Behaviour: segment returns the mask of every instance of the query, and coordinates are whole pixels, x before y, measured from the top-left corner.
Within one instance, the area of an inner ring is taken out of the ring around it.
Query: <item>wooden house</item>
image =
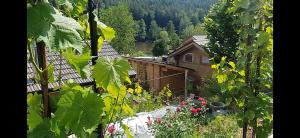
[[[190,92],[197,93],[196,87],[200,85],[203,79],[210,76],[212,72],[209,62],[209,56],[203,47],[208,41],[205,36],[193,36],[188,38],[182,43],[180,47],[169,53],[167,57],[163,57],[162,59],[152,58],[127,58],[132,67],[137,73],[137,79],[143,84],[144,88],[147,88],[157,94],[161,91],[164,86],[169,85],[171,91],[176,95],[183,95],[186,89],[190,86]]]

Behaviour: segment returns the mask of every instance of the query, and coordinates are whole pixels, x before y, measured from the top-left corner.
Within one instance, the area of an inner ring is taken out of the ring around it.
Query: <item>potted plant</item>
[[[210,104],[210,108],[213,110],[211,111],[216,111],[221,109],[224,110],[225,106],[226,105],[222,102],[220,100],[219,96],[216,95],[212,97],[211,100],[212,102]]]

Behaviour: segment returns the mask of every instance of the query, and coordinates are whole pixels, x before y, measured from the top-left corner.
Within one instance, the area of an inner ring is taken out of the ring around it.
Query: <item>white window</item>
[[[209,63],[209,57],[205,56],[203,56],[202,59],[202,63]]]
[[[193,54],[192,53],[188,53],[184,55],[184,61],[187,62],[191,62],[192,64],[193,60]]]

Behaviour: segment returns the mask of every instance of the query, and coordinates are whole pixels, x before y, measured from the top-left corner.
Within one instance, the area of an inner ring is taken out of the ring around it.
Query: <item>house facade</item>
[[[196,84],[200,84],[202,80],[206,77],[210,77],[212,73],[209,62],[210,57],[203,47],[208,41],[205,36],[194,36],[190,37],[182,43],[180,47],[176,49],[168,55],[168,63],[177,66],[189,68],[194,70],[194,71],[191,76],[194,80]]]
[[[188,89],[194,93],[198,93],[197,86],[200,86],[204,78],[211,76],[212,71],[210,67],[209,60],[209,56],[203,47],[208,41],[205,36],[193,36],[188,38],[182,43],[180,47],[169,53],[167,57],[162,59],[152,58],[127,58],[132,67],[137,73],[137,78],[145,88],[153,91],[157,94],[164,86],[169,85],[171,91],[176,95],[183,95],[186,89]]]

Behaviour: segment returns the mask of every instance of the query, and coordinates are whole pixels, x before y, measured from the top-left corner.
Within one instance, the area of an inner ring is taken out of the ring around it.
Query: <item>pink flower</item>
[[[156,120],[157,123],[160,124],[162,123],[161,118],[158,117]]]
[[[181,112],[181,108],[179,107],[177,107],[176,110],[177,112]]]
[[[203,99],[205,98],[201,97],[197,99],[199,100],[197,101],[201,101],[200,102],[205,100]]]
[[[191,112],[195,115],[197,113],[197,109],[195,108],[191,108]]]
[[[147,117],[148,121],[146,122],[147,126],[150,126],[152,123],[152,121],[150,117],[149,116]]]
[[[183,101],[181,102],[181,106],[185,107],[187,104],[187,102]]]
[[[114,125],[110,125],[108,128],[108,132],[112,134],[113,134],[113,133],[115,130],[115,125],[113,124]]]
[[[202,101],[202,105],[205,106],[206,106],[207,102],[206,101]]]
[[[200,112],[202,111],[202,108],[197,108],[197,111]]]

